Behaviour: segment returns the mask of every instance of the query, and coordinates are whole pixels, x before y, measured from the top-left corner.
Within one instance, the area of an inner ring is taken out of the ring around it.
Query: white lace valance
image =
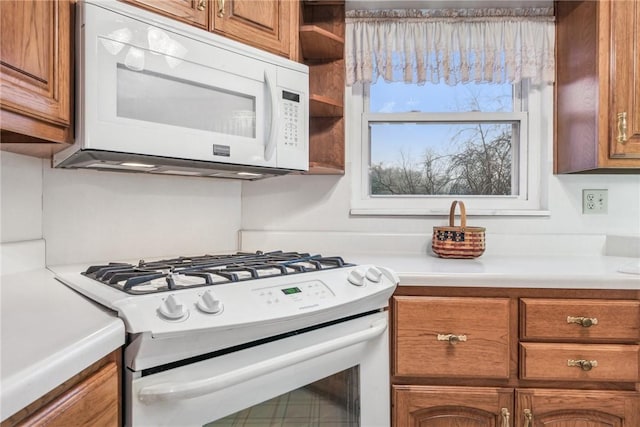
[[[552,8],[515,8],[509,9],[404,10],[370,11],[356,10],[347,12],[345,42],[346,82],[349,87],[357,82],[374,83],[380,75],[387,81],[402,81],[421,84],[428,82],[453,84],[471,82],[519,83],[522,79],[529,79],[535,84],[551,84],[554,80],[555,67],[554,50],[554,20]]]

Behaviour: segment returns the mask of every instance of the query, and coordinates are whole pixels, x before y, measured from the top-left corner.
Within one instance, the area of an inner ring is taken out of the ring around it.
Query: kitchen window
[[[369,215],[423,215],[447,213],[452,200],[465,199],[470,214],[511,215],[544,215],[543,191],[549,171],[549,162],[544,162],[552,138],[553,64],[517,64],[521,54],[512,52],[514,41],[503,44],[493,41],[508,39],[503,33],[523,30],[520,26],[494,29],[490,26],[513,18],[514,10],[464,10],[451,11],[350,11],[347,20],[347,84],[353,86],[347,93],[347,115],[350,128],[352,196],[350,213]],[[478,39],[477,26],[487,21],[491,25],[479,32],[501,35],[486,42],[480,55],[478,45],[469,50],[450,41],[456,38],[474,40]],[[541,30],[553,45],[553,26],[544,25]],[[444,48],[437,40],[444,33],[449,34]],[[545,48],[544,54],[535,56],[538,61],[554,52]],[[503,15],[479,18],[483,13]],[[459,19],[466,14],[474,19]],[[389,24],[379,29],[380,21]],[[426,27],[406,28],[412,24]],[[420,38],[406,43],[411,36]],[[363,37],[374,41],[363,43]]]

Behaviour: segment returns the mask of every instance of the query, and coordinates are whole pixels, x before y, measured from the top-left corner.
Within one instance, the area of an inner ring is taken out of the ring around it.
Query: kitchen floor
[[[209,424],[205,427],[242,427],[246,426],[277,427],[357,427],[359,422],[353,420],[358,418],[341,404],[321,393],[316,392],[307,388],[301,388],[269,400]]]

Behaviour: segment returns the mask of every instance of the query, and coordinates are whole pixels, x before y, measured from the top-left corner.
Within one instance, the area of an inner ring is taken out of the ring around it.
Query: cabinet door
[[[0,4],[1,25],[0,30],[0,102],[2,110],[3,141],[20,142],[30,141],[6,137],[5,131],[53,142],[69,142],[71,138],[71,97],[72,77],[71,44],[72,37],[71,14],[72,5],[69,0],[52,1],[2,0]]]
[[[393,427],[497,427],[510,426],[511,409],[513,405],[513,389],[469,387],[402,386],[393,386]]]
[[[634,392],[567,390],[518,389],[516,393],[515,420],[514,427],[636,427],[640,425],[640,393]]]
[[[204,29],[208,29],[208,20],[209,14],[208,10],[209,5],[207,0],[121,0],[123,1],[184,22]]]
[[[610,151],[612,157],[621,157],[640,158],[640,1],[636,0],[610,1],[611,13],[611,35],[612,39],[611,76],[611,110],[610,123],[613,123],[610,139]],[[624,119],[618,116],[622,114],[626,115]]]
[[[297,50],[297,43],[292,43],[298,38],[290,36],[293,28],[297,31],[298,20],[294,18],[298,12],[298,3],[290,0],[213,0],[211,6],[211,19],[213,31],[227,37],[235,39],[253,46],[259,48],[288,57],[294,57],[293,53]]]

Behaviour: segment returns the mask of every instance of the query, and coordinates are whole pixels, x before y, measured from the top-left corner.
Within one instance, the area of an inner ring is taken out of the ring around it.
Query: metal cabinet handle
[[[200,0],[198,1],[197,10],[202,11],[204,11],[206,7],[206,1],[208,0]]]
[[[224,12],[225,0],[218,0],[218,11],[217,15],[219,18],[223,18],[224,16]]]
[[[501,408],[502,424],[502,426],[500,427],[509,427],[509,420],[510,414],[507,408]]]
[[[598,320],[597,318],[593,318],[583,317],[582,316],[578,317],[567,316],[567,323],[570,324],[574,323],[580,325],[584,327],[590,327],[598,324]]]
[[[466,335],[444,334],[437,334],[437,340],[440,341],[448,341],[451,345],[455,345],[459,342],[465,342],[467,341],[467,337]]]
[[[621,144],[625,144],[628,138],[627,133],[627,112],[622,112],[617,114],[617,125],[618,131],[617,142]]]
[[[524,416],[525,420],[524,423],[524,427],[532,427],[533,417],[532,411],[529,409],[524,409]]]
[[[567,361],[567,366],[572,367],[578,367],[582,369],[584,371],[589,371],[594,368],[598,366],[598,364],[597,360],[586,360],[582,359],[576,360],[570,359],[568,360]]]

